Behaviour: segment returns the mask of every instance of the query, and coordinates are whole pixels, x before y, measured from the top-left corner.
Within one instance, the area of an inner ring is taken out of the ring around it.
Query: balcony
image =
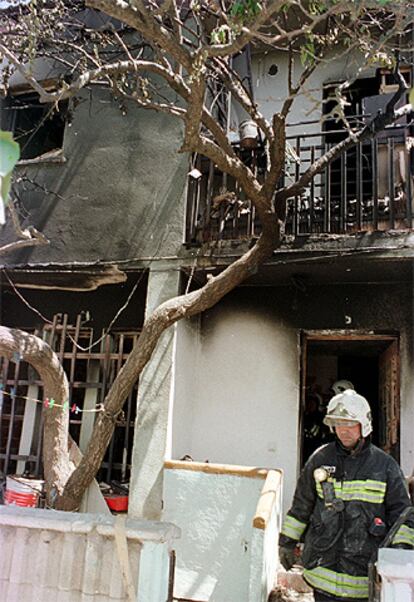
[[[387,129],[372,140],[356,144],[315,177],[303,194],[288,200],[285,233],[292,236],[334,234],[347,234],[368,231],[410,230],[413,226],[413,141],[407,124],[398,124]],[[239,241],[257,236],[260,232],[260,225],[255,215],[255,209],[232,177],[222,173],[206,158],[198,156],[194,158],[193,170],[189,176],[187,204],[186,242],[189,246],[228,240]],[[295,125],[288,130],[285,172],[279,186],[287,185],[297,180],[317,158],[345,136],[345,132],[335,128],[298,135],[299,126]],[[235,147],[240,157],[256,174],[259,180],[264,176],[266,168],[266,156],[263,146],[250,151]],[[316,127],[313,122],[300,125],[300,131]]]

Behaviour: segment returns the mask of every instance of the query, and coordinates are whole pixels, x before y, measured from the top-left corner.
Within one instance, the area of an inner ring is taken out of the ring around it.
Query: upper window
[[[65,122],[67,115],[67,101],[59,103],[59,112],[54,104],[40,103],[38,93],[31,92],[11,95],[4,102],[2,113],[2,128],[13,132],[15,140],[20,144],[21,160],[38,158],[45,154],[62,148]]]

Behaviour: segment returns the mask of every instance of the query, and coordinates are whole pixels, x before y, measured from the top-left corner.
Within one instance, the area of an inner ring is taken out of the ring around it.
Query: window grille
[[[69,384],[70,434],[84,452],[97,414],[92,412],[75,412],[76,407],[83,410],[96,408],[103,400],[138,338],[140,330],[114,330],[91,348],[92,343],[102,335],[82,324],[83,314],[78,315],[75,325],[69,324],[67,314],[56,314],[51,325],[44,326],[41,331],[32,331],[50,345],[57,354],[66,372]],[[0,404],[0,468],[4,474],[25,473],[35,476],[42,476],[42,403],[35,403],[36,399],[43,401],[43,389],[37,373],[25,361],[14,361],[1,358],[0,375],[2,386]],[[115,480],[123,482],[129,479],[138,386],[138,381],[125,401],[122,412],[117,421],[114,433],[97,478],[108,482]]]

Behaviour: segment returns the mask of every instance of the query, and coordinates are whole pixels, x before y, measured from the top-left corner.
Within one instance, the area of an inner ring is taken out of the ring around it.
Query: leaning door
[[[396,338],[379,357],[379,429],[380,433],[379,442],[379,446],[385,451],[399,460],[400,407],[400,377],[399,354],[398,340]]]

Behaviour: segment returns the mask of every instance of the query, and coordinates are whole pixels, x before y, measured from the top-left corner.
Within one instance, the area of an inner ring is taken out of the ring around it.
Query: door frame
[[[334,342],[343,341],[355,341],[360,342],[369,341],[388,342],[387,350],[394,342],[396,351],[395,389],[397,396],[393,409],[391,413],[397,417],[397,424],[395,428],[397,429],[398,442],[392,454],[398,461],[400,452],[400,410],[401,406],[400,391],[400,334],[397,332],[375,332],[371,330],[333,329],[309,330],[301,330],[300,337],[301,358],[300,361],[300,388],[298,438],[298,461],[299,469],[302,464],[303,444],[303,416],[305,405],[308,347],[308,343],[314,341],[330,341]],[[392,450],[387,449],[388,452]]]

